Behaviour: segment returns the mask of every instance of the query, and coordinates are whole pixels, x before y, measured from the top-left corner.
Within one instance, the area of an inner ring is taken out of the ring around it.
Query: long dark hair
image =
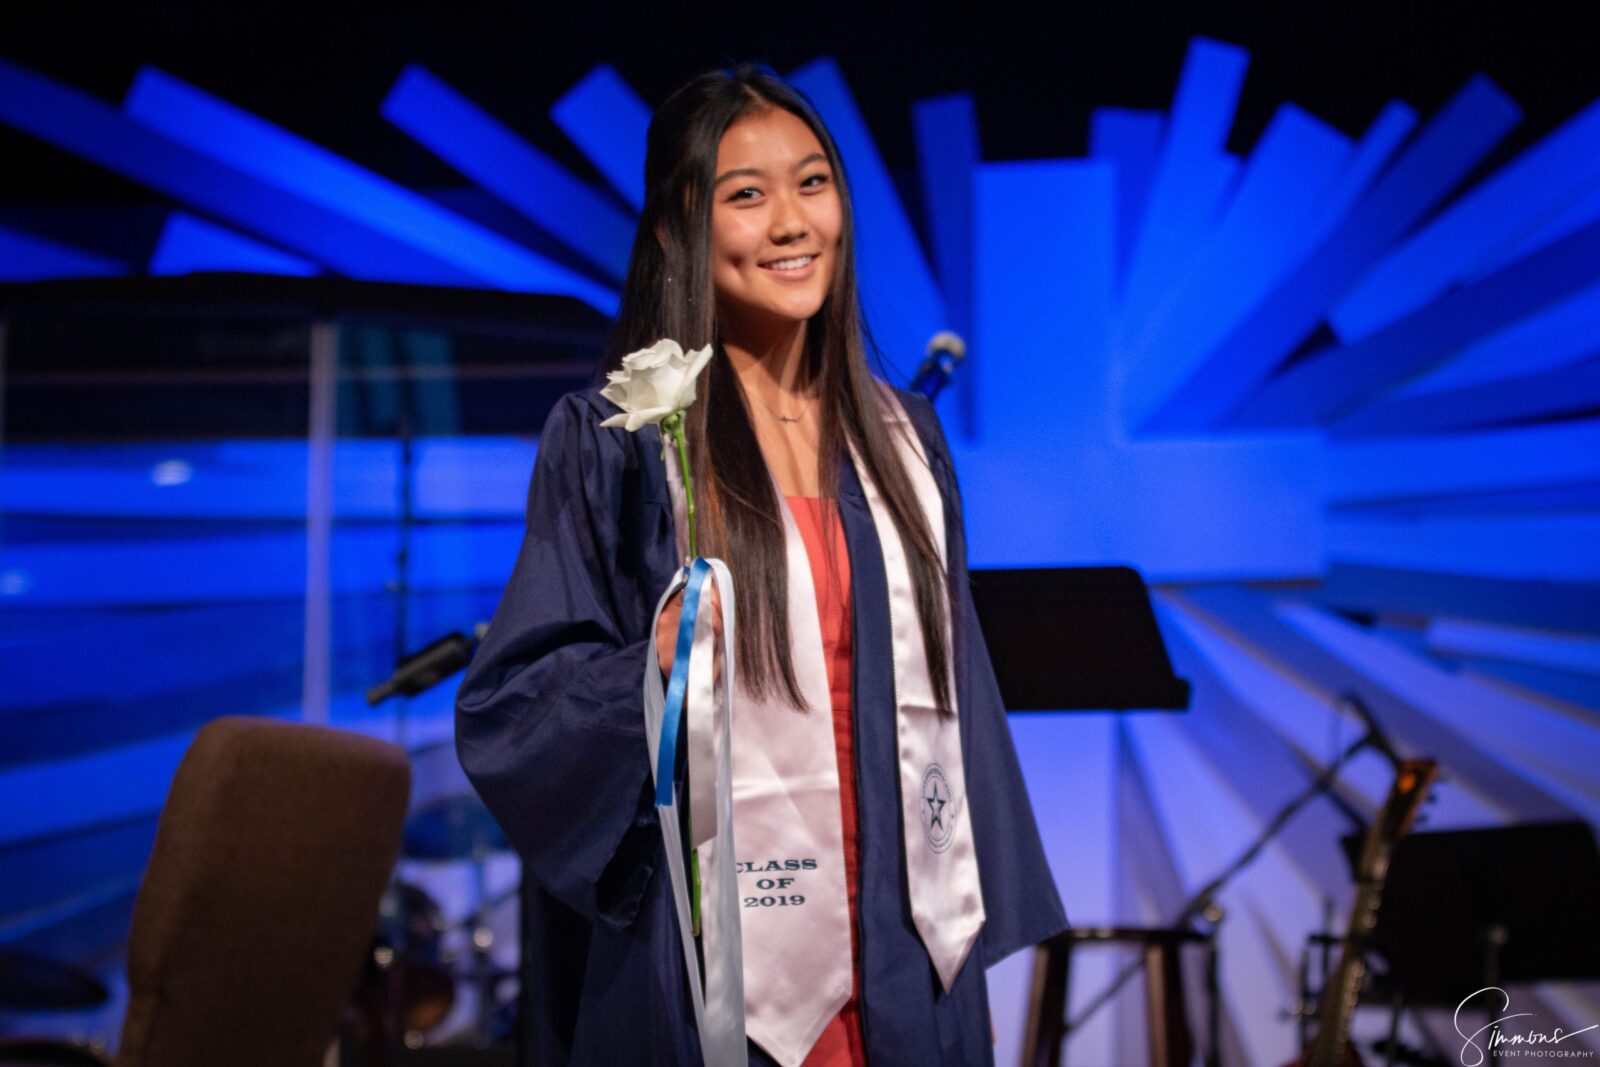
[[[825,500],[836,500],[840,466],[848,444],[853,444],[887,505],[907,552],[923,640],[940,712],[949,714],[950,647],[945,635],[951,594],[931,531],[885,421],[885,403],[869,369],[854,266],[853,215],[844,169],[833,139],[807,100],[763,65],[744,64],[699,75],[670,96],[656,111],[649,126],[645,172],[646,197],[628,268],[620,311],[602,369],[619,367],[622,355],[670,337],[687,349],[713,343],[716,353],[699,384],[699,401],[687,410],[686,432],[702,521],[701,551],[733,561],[739,598],[737,670],[754,693],[780,691],[798,707],[804,706],[788,650],[787,560],[780,504],[754,430],[740,382],[721,346],[711,265],[711,218],[715,169],[722,135],[739,118],[781,107],[805,121],[825,150],[841,202],[843,226],[829,294],[806,327],[806,371],[818,387],[820,423],[819,480]]]

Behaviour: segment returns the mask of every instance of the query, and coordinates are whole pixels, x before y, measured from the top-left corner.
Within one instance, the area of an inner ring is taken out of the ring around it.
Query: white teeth
[[[789,270],[803,267],[812,262],[815,256],[803,256],[795,258],[777,261],[765,265],[768,269],[783,270]]]

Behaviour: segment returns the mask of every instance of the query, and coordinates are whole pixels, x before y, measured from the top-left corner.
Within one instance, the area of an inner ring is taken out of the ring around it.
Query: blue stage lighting
[[[1578,416],[1600,409],[1600,359],[1591,359],[1577,366],[1560,368],[1453,389],[1401,397],[1360,409],[1329,427],[1334,438],[1385,436],[1418,436],[1509,423],[1535,423],[1548,419]],[[1600,485],[1583,488],[1578,498],[1591,507],[1600,506]],[[1524,500],[1520,507],[1538,506],[1538,501]],[[1519,506],[1508,500],[1507,507]]]
[[[550,109],[550,117],[635,210],[642,210],[644,199],[644,166],[651,109],[626,83],[613,67],[602,63],[592,70],[562,96]]]
[[[1315,328],[1329,305],[1426,212],[1449,193],[1519,119],[1520,109],[1486,78],[1474,76],[1418,134],[1337,229],[1250,313],[1197,371],[1158,408],[1151,423],[1162,428],[1202,430],[1219,426]]]
[[[184,212],[173,212],[168,218],[149,263],[149,273],[153,275],[176,275],[208,271],[226,271],[297,276],[314,276],[320,272],[315,264]]]
[[[25,282],[57,278],[116,276],[129,272],[124,265],[112,259],[92,254],[31,234],[6,227],[0,227],[0,281]]]
[[[1118,294],[1123,289],[1135,239],[1143,218],[1151,181],[1159,156],[1166,119],[1162,113],[1118,108],[1097,108],[1091,113],[1089,157],[1111,163],[1116,167],[1116,234],[1114,270]]]
[[[1585,191],[1600,188],[1600,103],[1599,99],[1466,194],[1361,278],[1360,282],[1331,309],[1328,322],[1345,344],[1356,342],[1423,306],[1457,284],[1483,257],[1524,234]]]
[[[973,279],[973,189],[975,172],[981,161],[975,106],[970,94],[957,94],[918,102],[914,107],[914,120],[929,242],[950,321],[947,327],[965,338],[971,338],[974,318],[972,303]],[[981,432],[977,424],[973,369],[983,356],[970,354],[962,372],[953,376],[956,416],[953,428],[969,439]]]
[[[961,475],[973,559],[985,566],[1132,562],[1149,578],[1163,581],[1314,575],[1322,566],[1322,453],[1318,438],[1300,433],[1229,440],[1203,439],[1142,441],[1126,435],[1116,403],[1121,360],[1112,342],[1115,171],[1110,163],[1081,161],[984,164],[978,171],[975,208],[976,348],[997,354],[974,369],[982,435],[976,442],[952,442]]]
[[[1235,191],[1212,223],[1188,239],[1187,262],[1165,284],[1162,298],[1141,317],[1123,318],[1124,414],[1130,426],[1144,426],[1150,413],[1228,334],[1308,250],[1308,238],[1324,215],[1342,172],[1348,169],[1351,147],[1346,137],[1292,105],[1281,106],[1244,168]]]
[[[142,69],[124,102],[128,116],[174,141],[322,209],[342,215],[407,248],[456,270],[477,285],[575,296],[607,314],[616,310],[616,293],[530,251],[324,149],[153,68]]]
[[[1582,291],[1485,338],[1452,355],[1447,362],[1427,374],[1397,388],[1391,396],[1398,400],[1569,367],[1600,353],[1600,285],[1592,285]]]
[[[1471,342],[1600,281],[1600,222],[1596,222],[1480,282],[1457,290],[1353,344],[1309,353],[1251,397],[1234,415],[1229,424],[1248,427],[1300,425],[1332,421],[1357,410],[1396,383],[1424,371]]]
[[[1337,441],[1328,448],[1328,502],[1336,506],[1407,501],[1419,502],[1469,495],[1600,483],[1600,421],[1590,419],[1432,437]]]
[[[236,224],[348,276],[362,279],[447,285],[481,285],[477,278],[383,232],[224,165],[150,129],[88,95],[0,60],[0,121]]]
[[[1595,221],[1600,221],[1600,186],[1596,186],[1568,202],[1550,218],[1497,248],[1474,264],[1462,277],[1463,281],[1470,282],[1492,273],[1544,246]]]
[[[1213,209],[1233,180],[1239,162],[1223,152],[1249,55],[1238,47],[1198,37],[1190,44],[1171,113],[1165,124],[1164,137],[1122,290],[1122,321],[1142,322],[1178,275],[1197,237],[1204,232]]]
[[[383,116],[456,169],[620,282],[626,271],[634,230],[633,218],[422,67],[408,65],[381,104]]]

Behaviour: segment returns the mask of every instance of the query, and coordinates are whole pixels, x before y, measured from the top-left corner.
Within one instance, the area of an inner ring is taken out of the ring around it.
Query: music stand
[[[1143,580],[1132,567],[981,569],[972,571],[972,595],[1007,712],[1186,710],[1190,699],[1190,684],[1175,676]],[[1188,1028],[1178,964],[1178,947],[1192,942],[1206,945],[1209,954],[1210,1032],[1204,1059],[1208,1065],[1218,1062],[1214,940],[1210,934],[1194,931],[1186,921],[1171,929],[1074,929],[1048,941],[1036,951],[1023,1056],[1029,1067],[1057,1067],[1062,1061],[1062,1045],[1075,1027],[1065,1019],[1073,946],[1092,943],[1133,942],[1142,946],[1139,964],[1123,973],[1147,967],[1146,999],[1151,1063],[1168,1067],[1189,1062],[1195,1045]]]
[[[1190,699],[1190,684],[1175,676],[1141,576],[1129,566],[972,570],[972,594],[1006,709],[1011,712],[1074,711],[1186,710]]]
[[[1456,1006],[1468,995],[1487,986],[1548,981],[1587,981],[1600,979],[1600,914],[1593,905],[1600,899],[1600,856],[1591,827],[1581,820],[1495,828],[1411,834],[1399,840],[1394,849],[1375,926],[1367,942],[1389,962],[1388,982],[1409,1006]],[[1360,857],[1361,840],[1345,837],[1344,845],[1353,870]]]

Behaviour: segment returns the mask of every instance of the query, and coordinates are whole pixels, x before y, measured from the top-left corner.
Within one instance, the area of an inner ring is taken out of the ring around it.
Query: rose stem
[[[692,480],[683,430],[683,417],[681,413],[676,413],[671,417],[672,423],[670,432],[678,451],[685,490],[686,512],[688,522],[690,555],[693,559],[697,556],[696,515]]]

